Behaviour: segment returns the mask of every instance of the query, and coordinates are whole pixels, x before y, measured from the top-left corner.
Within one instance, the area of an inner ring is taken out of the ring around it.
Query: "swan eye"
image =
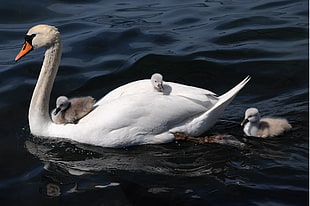
[[[35,36],[37,35],[35,34],[31,34],[33,35],[26,35],[25,37],[25,41],[26,41],[31,45],[32,45],[32,41]]]

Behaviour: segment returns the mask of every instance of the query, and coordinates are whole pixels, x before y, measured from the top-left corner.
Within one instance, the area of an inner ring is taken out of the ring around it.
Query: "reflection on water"
[[[215,168],[222,164],[219,164],[208,156],[203,146],[192,143],[185,144],[185,142],[162,146],[144,145],[146,146],[120,149],[114,149],[98,148],[93,146],[78,144],[73,145],[69,143],[60,142],[51,144],[52,146],[46,143],[37,143],[30,141],[26,141],[25,145],[28,151],[40,159],[45,164],[44,168],[47,170],[56,170],[66,174],[75,175],[77,176],[91,174],[102,171],[109,172],[117,170],[124,171],[131,171],[151,173],[154,174],[190,176],[200,176],[213,173],[213,171],[222,171],[224,168]],[[220,150],[216,144],[214,150]],[[192,146],[196,147],[196,151],[192,151]]]

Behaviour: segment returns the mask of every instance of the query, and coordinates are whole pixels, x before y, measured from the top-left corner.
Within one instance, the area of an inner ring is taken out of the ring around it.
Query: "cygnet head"
[[[241,124],[241,126],[242,126],[248,122],[255,123],[260,121],[260,114],[257,108],[248,108],[245,113],[245,117]]]
[[[68,98],[64,96],[59,96],[56,101],[56,108],[54,114],[55,115],[61,111],[63,111],[67,109],[70,105],[71,104]]]
[[[157,73],[153,74],[151,78],[151,82],[154,88],[159,91],[162,92],[164,91],[163,82],[163,76],[161,74]]]
[[[27,33],[25,37],[25,42],[21,50],[17,56],[16,55],[15,61],[17,61],[24,56],[34,49],[41,48],[48,48],[52,46],[53,44],[62,42],[60,41],[60,35],[56,27],[48,25],[38,25],[33,27],[27,32]]]

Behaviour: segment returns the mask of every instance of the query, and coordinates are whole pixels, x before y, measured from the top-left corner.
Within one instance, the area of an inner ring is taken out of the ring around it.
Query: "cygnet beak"
[[[57,115],[61,110],[61,108],[59,107],[57,107],[54,112],[54,115]]]
[[[248,119],[244,119],[241,123],[240,125],[243,126],[244,125],[248,122],[250,121]]]
[[[159,90],[159,91],[163,92],[164,90],[163,84],[159,83],[157,86]]]

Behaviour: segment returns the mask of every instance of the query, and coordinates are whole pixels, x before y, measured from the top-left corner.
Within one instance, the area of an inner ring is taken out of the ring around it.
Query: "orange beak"
[[[17,61],[21,58],[27,54],[31,51],[33,50],[33,46],[28,42],[26,40],[21,50],[15,58],[15,61]]]

